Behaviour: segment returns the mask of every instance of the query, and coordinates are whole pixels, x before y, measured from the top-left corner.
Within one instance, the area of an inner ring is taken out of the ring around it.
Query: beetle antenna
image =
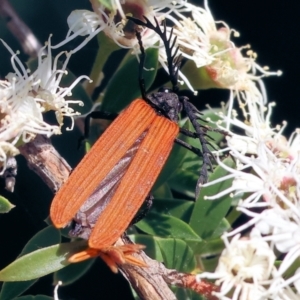
[[[178,53],[179,49],[176,45],[176,39],[177,37],[173,35],[173,27],[168,34],[165,21],[162,27],[157,20],[158,19],[154,18],[155,24],[152,24],[149,19],[144,16],[146,22],[130,17],[126,17],[131,20],[138,25],[147,27],[155,32],[159,35],[162,40],[164,44],[167,57],[167,61],[170,79],[173,88],[173,92],[177,94],[179,90],[178,85],[178,78],[179,68],[181,64],[182,56]],[[208,178],[208,169],[212,170],[213,168],[211,161],[215,159],[213,154],[209,148],[209,144],[206,138],[206,133],[207,129],[202,125],[198,121],[198,111],[194,105],[189,102],[187,97],[183,96],[180,96],[179,99],[182,104],[185,111],[193,126],[195,130],[195,136],[199,139],[201,147],[201,155],[203,158],[203,163],[200,171],[200,175],[197,183],[196,196],[198,196],[201,187],[203,183],[207,182]],[[141,47],[141,39],[141,37],[139,41]],[[141,48],[142,52],[143,48]]]
[[[143,99],[146,100],[147,100],[145,84],[145,81],[143,77],[143,72],[145,61],[145,52],[142,41],[141,35],[139,31],[136,31],[136,35],[139,45],[141,53],[139,65],[139,73],[138,77],[141,94]]]
[[[168,67],[169,74],[171,83],[172,83],[172,88],[175,93],[179,91],[178,84],[178,73],[181,63],[181,55],[178,55],[179,48],[175,46],[177,37],[172,38],[173,36],[173,27],[170,32],[169,37],[167,37],[166,23],[163,24],[163,28],[162,30],[156,18],[154,18],[155,22],[154,26],[147,17],[143,16],[146,22],[140,20],[132,17],[126,17],[131,20],[138,25],[144,26],[152,30],[158,34],[162,40],[166,51]],[[140,40],[139,43],[140,45]]]

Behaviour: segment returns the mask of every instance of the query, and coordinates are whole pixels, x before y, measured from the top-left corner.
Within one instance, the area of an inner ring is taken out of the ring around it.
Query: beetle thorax
[[[178,95],[171,90],[166,88],[161,88],[158,92],[152,93],[147,95],[147,100],[149,101],[159,114],[161,114],[173,121],[177,123],[179,120],[179,116],[178,116],[182,109],[182,105],[178,96]]]

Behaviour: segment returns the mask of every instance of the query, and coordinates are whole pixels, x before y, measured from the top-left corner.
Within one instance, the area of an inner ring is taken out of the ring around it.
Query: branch
[[[119,269],[124,276],[130,283],[141,299],[148,300],[176,300],[175,296],[168,286],[168,284],[184,288],[189,288],[211,300],[217,299],[211,293],[217,290],[216,286],[206,281],[196,282],[196,275],[183,273],[173,270],[168,269],[161,263],[148,257],[142,250],[138,253],[131,254],[148,265],[147,269],[127,264],[120,265]],[[29,167],[40,176],[53,192],[56,192],[67,179],[71,170],[70,166],[59,154],[52,145],[50,139],[43,136],[37,136],[33,141],[22,146],[19,149],[22,155],[26,158]],[[124,236],[117,241],[116,245],[122,245],[132,243],[128,237]]]
[[[38,53],[42,46],[31,30],[22,20],[7,0],[0,0],[0,15],[6,23],[7,27],[19,42],[21,45],[24,52],[31,57],[36,57]]]
[[[24,156],[27,161],[29,168],[42,178],[42,179],[48,186],[53,192],[57,192],[61,186],[67,179],[71,171],[71,168],[65,160],[60,155],[53,146],[50,139],[45,137],[41,135],[39,135],[31,142],[23,145],[19,147],[20,153]]]
[[[157,300],[176,299],[174,295],[170,290],[167,285],[171,285],[183,288],[188,288],[210,300],[217,300],[218,298],[212,295],[212,291],[218,291],[218,287],[211,283],[204,280],[198,282],[196,279],[196,275],[179,272],[174,269],[169,269],[164,266],[164,264],[152,259],[146,255],[144,251],[140,251],[139,253],[133,255],[147,264],[148,268],[143,268],[131,265],[120,265],[119,268],[121,272],[131,284],[141,299]],[[120,239],[116,244],[119,245],[132,243],[126,235]],[[147,284],[144,284],[145,280]]]

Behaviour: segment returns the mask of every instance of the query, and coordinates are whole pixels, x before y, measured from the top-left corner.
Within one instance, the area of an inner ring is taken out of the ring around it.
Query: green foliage
[[[15,207],[12,203],[9,202],[9,200],[2,196],[0,196],[0,214],[3,213],[8,213],[11,209]]]
[[[90,268],[94,262],[94,259],[90,259],[85,261],[74,264],[71,264],[55,272],[53,278],[53,284],[55,284],[56,285],[59,281],[62,282],[62,285],[69,285],[73,283],[84,275]]]
[[[49,297],[44,295],[38,295],[34,296],[28,295],[26,296],[24,296],[20,297],[14,299],[16,300],[20,300],[18,299],[23,300],[53,300],[53,297]]]
[[[110,80],[103,98],[101,110],[111,112],[119,112],[127,106],[133,100],[140,96],[139,84],[138,79],[138,73],[139,65],[137,60],[135,56],[131,55],[126,55],[120,67]],[[146,57],[145,66],[148,70],[143,72],[144,81],[145,81],[146,90],[151,86],[156,76],[157,69],[158,63],[158,49],[151,48],[146,50]]]
[[[21,252],[19,258],[36,250],[56,244],[60,242],[60,233],[55,229],[51,226],[49,226],[39,232],[34,236],[30,239]],[[11,280],[4,280],[5,281],[2,287],[0,294],[0,300],[7,300],[12,299],[26,291],[29,287],[35,283],[37,279],[32,279],[34,280],[20,281],[22,282],[13,280],[13,282],[8,282]],[[5,276],[9,277],[9,273],[10,275],[15,269],[16,275],[19,275],[18,270],[13,267],[6,276],[4,273],[4,279],[5,279]],[[12,263],[13,265],[16,261]]]
[[[60,244],[48,247],[43,248],[39,250],[34,251],[19,258],[5,268],[0,271],[0,281],[23,281],[35,279],[45,275],[49,274],[58,270],[69,264],[66,257],[70,252],[73,248],[73,243],[68,244]]]
[[[190,226],[176,217],[164,214],[160,214],[151,212],[142,220],[135,226],[142,231],[148,234],[161,237],[171,237],[186,240],[196,241],[200,242],[201,238],[196,234]]]
[[[235,218],[230,213],[233,199],[226,195],[214,201],[205,200],[205,196],[214,195],[228,188],[231,184],[231,180],[224,181],[201,189],[200,196],[195,200],[195,190],[202,162],[202,158],[175,144],[166,164],[156,182],[152,191],[155,197],[151,212],[142,220],[130,228],[132,241],[146,246],[145,252],[152,258],[164,263],[167,268],[175,269],[181,272],[197,272],[201,266],[205,272],[214,270],[218,256],[225,247],[220,237],[225,231],[230,229]],[[88,276],[88,272],[95,260],[90,260],[75,264],[69,264],[68,257],[72,254],[86,248],[86,243],[81,241],[73,241],[66,242],[65,234],[50,226],[36,233],[28,242],[17,259],[9,264],[0,271],[0,280],[4,281],[0,295],[0,300],[20,299],[25,300],[45,300],[53,298],[42,295],[17,297],[29,289],[40,277],[53,273],[53,283],[60,281],[65,285],[77,284],[78,280],[84,276]],[[127,53],[119,65],[111,74],[107,84],[101,93],[94,96],[101,105],[101,110],[109,112],[119,112],[127,106],[133,100],[140,96],[140,90],[138,84],[138,62],[134,55]],[[98,35],[99,49],[93,61],[90,76],[94,81],[92,91],[79,84],[73,91],[72,99],[81,99],[84,103],[84,107],[74,106],[75,110],[85,114],[91,110],[93,103],[90,96],[96,87],[96,81],[106,66],[107,61],[111,55],[118,47],[110,42],[108,37],[102,33]],[[146,49],[146,61],[143,73],[147,90],[151,88],[158,71],[158,49]],[[202,298],[191,291],[177,288],[173,290],[179,300],[191,299],[197,300]],[[209,177],[210,181],[226,176],[227,172],[221,168],[215,166]],[[48,203],[44,199],[44,193],[33,199],[31,205],[38,207],[48,207]],[[72,147],[60,139],[60,148],[63,144],[67,147],[64,151],[68,162],[72,152],[76,151],[77,139]],[[217,148],[223,138],[223,134],[207,131],[212,140],[212,144]],[[8,212],[13,206],[7,199],[0,197],[0,213]],[[216,110],[203,111],[202,119],[217,121]],[[76,76],[71,72],[63,77],[63,84],[68,85],[76,80]],[[198,140],[180,135],[179,138],[196,147],[200,147]],[[187,130],[193,130],[191,122],[184,119],[179,124]],[[234,167],[232,159],[227,157],[223,162],[230,167]],[[106,8],[111,9],[111,1],[99,0]],[[33,71],[37,61],[31,60],[28,65]],[[30,205],[24,207],[30,211]],[[37,220],[41,216],[33,215]],[[64,243],[60,243],[62,235]]]
[[[213,201],[205,200],[205,196],[215,195],[220,192],[230,187],[232,182],[232,178],[231,180],[223,181],[208,187],[203,188],[193,210],[189,224],[201,237],[205,238],[214,237],[214,233],[221,221],[226,215],[231,205],[231,197],[228,195],[224,196],[217,200]],[[216,167],[214,173],[209,177],[209,181],[212,181],[218,178],[224,177],[227,173],[224,169],[220,167]],[[223,162],[227,165],[233,167],[233,162],[230,157]]]

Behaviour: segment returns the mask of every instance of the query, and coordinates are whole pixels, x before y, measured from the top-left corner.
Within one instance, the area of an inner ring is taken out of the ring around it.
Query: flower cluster
[[[66,67],[71,55],[80,49],[97,34],[102,31],[120,47],[133,49],[136,54],[140,49],[135,35],[136,30],[142,30],[141,34],[144,47],[159,47],[159,60],[162,66],[167,69],[166,53],[157,34],[148,28],[141,29],[125,17],[130,16],[141,19],[145,16],[153,23],[155,18],[160,24],[164,19],[168,21],[166,28],[168,35],[173,29],[173,35],[179,48],[179,53],[189,60],[179,75],[190,89],[225,88],[232,92],[231,99],[237,98],[240,107],[245,107],[250,100],[263,107],[265,95],[264,86],[261,78],[265,76],[280,74],[280,72],[270,72],[256,64],[256,54],[246,46],[237,48],[231,40],[231,35],[238,36],[237,32],[229,27],[224,21],[215,21],[209,9],[207,0],[204,1],[204,8],[190,4],[185,0],[172,1],[140,0],[108,1],[105,6],[99,0],[91,0],[91,4],[94,11],[80,10],[73,11],[68,18],[69,31],[65,39],[60,43],[54,46],[50,44],[50,39],[45,47],[39,52],[38,67],[31,75],[22,64],[15,53],[3,42],[12,55],[13,74],[8,74],[5,81],[1,81],[1,103],[2,122],[0,143],[10,143],[1,149],[14,154],[18,150],[14,147],[21,137],[22,142],[27,142],[37,133],[49,135],[59,133],[63,120],[63,116],[72,116],[76,114],[68,105],[73,103],[81,104],[81,101],[66,101],[65,97],[69,95],[75,84],[84,77],[79,78],[70,87],[64,88],[59,87],[62,76],[66,73]],[[51,49],[60,47],[79,36],[87,36],[85,40],[69,53],[63,52],[53,59],[51,55]],[[50,110],[55,110],[59,126],[51,126],[43,121],[41,113]],[[13,117],[20,123],[27,125],[23,127],[18,124],[12,125],[11,119],[18,105],[18,115]],[[58,60],[63,54],[67,55],[62,68],[58,68]],[[232,114],[233,101],[229,101],[228,120]],[[20,113],[29,109],[32,114]],[[244,115],[251,114],[244,108]],[[5,155],[1,155],[1,160],[6,161]],[[244,49],[248,49],[245,57],[243,53]],[[231,122],[227,121],[227,130]],[[191,62],[196,70],[192,70]]]
[[[218,266],[214,273],[205,272],[198,275],[198,279],[205,278],[214,279],[221,289],[213,294],[220,299],[298,299],[300,292],[300,267],[298,260],[300,253],[300,213],[299,206],[300,187],[299,182],[300,174],[300,133],[297,129],[288,141],[283,135],[285,125],[272,127],[270,121],[274,103],[268,103],[262,78],[271,75],[279,75],[281,72],[271,72],[256,63],[256,54],[247,46],[237,48],[231,39],[238,36],[238,32],[232,29],[223,21],[215,21],[205,0],[204,8],[193,5],[184,0],[175,1],[171,0],[111,0],[109,6],[104,6],[99,0],[90,0],[94,11],[80,10],[73,11],[68,19],[69,31],[64,41],[54,46],[49,42],[40,50],[37,69],[30,73],[6,43],[1,41],[11,54],[11,61],[14,72],[7,75],[5,80],[0,81],[0,100],[1,116],[0,139],[0,161],[3,173],[8,158],[18,153],[17,145],[31,141],[37,133],[48,136],[59,134],[65,116],[72,118],[78,113],[69,104],[82,104],[81,101],[66,100],[77,83],[87,76],[81,76],[68,87],[61,87],[61,81],[71,55],[80,49],[99,33],[103,32],[120,47],[131,49],[134,54],[139,52],[135,31],[140,29],[144,47],[159,47],[159,63],[167,70],[167,60],[165,51],[157,34],[146,28],[139,28],[125,17],[131,16],[142,20],[144,15],[153,23],[155,19],[160,23],[166,20],[168,36],[173,31],[180,54],[188,60],[178,75],[190,89],[224,88],[231,91],[226,111],[219,115],[221,120],[217,125],[220,129],[228,132],[227,146],[217,154],[229,153],[235,162],[236,168],[227,167],[218,157],[218,164],[228,171],[228,175],[205,185],[209,186],[228,179],[233,180],[231,187],[206,199],[213,200],[227,194],[241,198],[236,208],[240,213],[248,216],[251,220],[223,236],[225,247],[220,257]],[[53,58],[50,50],[62,46],[78,36],[86,36],[85,40],[69,53],[63,52]],[[42,113],[50,110],[55,112],[58,125],[49,125],[44,121]],[[238,103],[240,111],[233,110],[235,99]],[[65,55],[64,63],[60,65],[57,60]],[[281,260],[280,267],[275,266],[275,260]]]
[[[271,127],[271,117],[274,103],[267,103],[267,99],[262,95],[257,95],[244,91],[240,99],[240,111],[232,110],[228,113],[219,115],[221,120],[217,124],[221,129],[228,132],[227,141],[227,147],[219,151],[219,155],[228,152],[235,162],[236,168],[227,167],[218,157],[218,164],[227,171],[228,175],[206,184],[208,186],[227,180],[233,180],[230,188],[212,196],[206,197],[207,201],[217,199],[227,194],[240,200],[236,208],[240,213],[246,215],[250,220],[230,232],[223,235],[226,248],[222,253],[215,273],[202,273],[197,278],[213,278],[220,287],[220,291],[215,295],[220,299],[298,299],[300,294],[300,267],[299,263],[300,251],[300,180],[300,133],[297,129],[288,140],[282,135],[287,122],[283,122],[282,126]],[[280,261],[279,267],[275,267],[275,260]],[[241,239],[241,234],[245,235]]]
[[[179,49],[179,53],[192,62],[193,68],[189,63],[179,75],[190,89],[224,88],[236,91],[248,91],[252,93],[259,93],[253,81],[258,81],[261,85],[261,78],[265,76],[274,75],[279,73],[270,72],[265,68],[260,67],[256,62],[256,54],[246,46],[237,48],[231,40],[231,35],[240,36],[223,21],[215,21],[209,9],[207,1],[204,1],[204,8],[193,5],[184,0],[174,1],[169,0],[161,1],[152,0],[148,1],[143,0],[135,1],[130,0],[122,1],[111,1],[111,7],[108,8],[96,0],[91,0],[94,12],[85,10],[77,10],[72,12],[68,19],[69,31],[66,39],[55,47],[60,46],[78,36],[88,36],[74,51],[79,50],[98,33],[102,31],[121,47],[133,49],[133,53],[138,53],[140,49],[134,34],[138,27],[125,17],[130,16],[143,20],[143,16],[147,17],[153,23],[155,18],[159,23],[166,19],[171,25],[166,27],[167,33],[173,30]],[[160,42],[156,34],[147,28],[141,32],[144,48],[153,47]],[[167,70],[166,61],[166,56],[163,46],[159,44],[159,60],[162,66]],[[245,57],[242,53],[244,49],[248,49]],[[188,71],[196,67],[196,71]]]
[[[0,81],[0,91],[1,95],[0,100],[1,117],[0,138],[0,152],[1,174],[5,171],[7,159],[20,153],[17,146],[30,141],[38,134],[42,134],[48,137],[54,134],[60,134],[64,116],[71,117],[72,123],[71,130],[73,127],[73,116],[78,114],[75,110],[68,105],[73,104],[83,105],[81,100],[73,101],[64,99],[71,95],[71,91],[76,84],[83,78],[89,79],[85,76],[81,76],[68,87],[61,87],[60,85],[63,75],[67,74],[66,67],[72,53],[62,52],[54,58],[52,57],[50,39],[40,51],[38,57],[38,65],[35,71],[31,73],[22,63],[18,57],[18,53],[14,53],[10,47],[3,41],[1,42],[11,54],[11,63],[14,71],[10,73],[4,79]],[[44,121],[42,113],[46,112],[51,110],[55,112],[58,125],[51,125]],[[57,67],[61,64],[58,60],[64,54],[66,57],[61,67]]]
[[[141,19],[145,16],[152,22],[155,18],[160,22],[168,20],[167,32],[170,33],[172,28],[180,54],[188,60],[179,75],[190,89],[226,88],[231,91],[230,100],[226,108],[226,113],[220,114],[221,121],[217,124],[220,129],[228,132],[227,147],[219,151],[219,154],[228,153],[235,159],[236,168],[229,168],[218,159],[218,164],[228,171],[228,175],[206,185],[212,185],[218,182],[233,179],[232,187],[206,199],[213,200],[227,194],[241,198],[236,209],[252,219],[223,237],[225,248],[220,258],[218,266],[214,273],[201,273],[197,279],[206,278],[215,279],[221,290],[213,294],[220,299],[297,299],[300,292],[300,272],[297,266],[297,260],[300,254],[299,241],[300,234],[299,227],[299,131],[295,132],[288,141],[282,134],[286,125],[271,127],[271,117],[274,104],[268,103],[262,78],[271,75],[280,75],[280,72],[271,72],[257,64],[256,59],[257,55],[247,46],[237,48],[231,39],[240,35],[223,21],[215,21],[209,9],[207,1],[204,1],[204,8],[192,5],[186,1],[111,1],[111,8],[106,7],[99,2],[91,0],[94,11],[73,11],[68,20],[70,30],[65,41],[55,46],[56,48],[80,35],[88,36],[74,51],[78,50],[97,34],[102,31],[121,47],[132,49],[134,54],[140,51],[134,33],[137,27],[125,18],[129,15]],[[156,35],[147,29],[143,29],[142,38],[145,49],[158,44],[159,50],[159,60],[162,66],[167,69],[166,55]],[[275,267],[275,260],[283,257],[280,267]],[[238,102],[239,112],[233,109],[234,100]],[[246,230],[247,236],[240,237]]]

